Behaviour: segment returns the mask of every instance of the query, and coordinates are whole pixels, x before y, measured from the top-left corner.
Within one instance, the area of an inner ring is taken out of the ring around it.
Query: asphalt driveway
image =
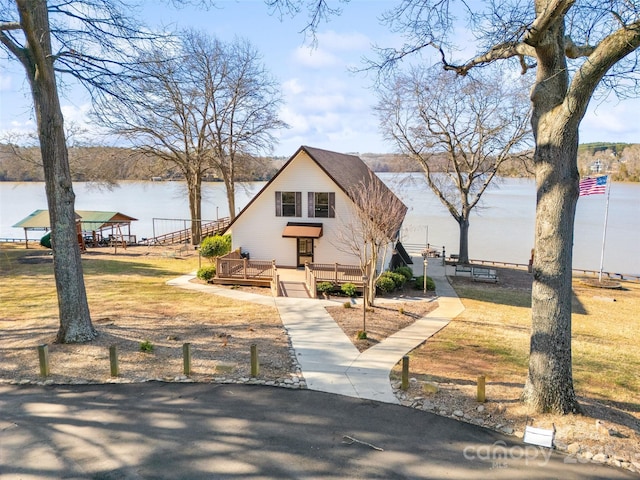
[[[267,479],[428,478],[432,479],[507,478],[617,479],[638,477],[628,472],[594,464],[586,463],[536,447],[519,443],[490,430],[401,406],[307,390],[292,390],[259,386],[152,382],[140,384],[78,385],[74,386],[0,386],[0,478],[6,479]]]

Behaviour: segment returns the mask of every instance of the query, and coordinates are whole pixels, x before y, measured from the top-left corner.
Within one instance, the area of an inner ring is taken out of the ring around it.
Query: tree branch
[[[497,60],[517,57],[521,58],[526,56],[535,57],[535,48],[520,42],[507,42],[493,47],[485,53],[474,58],[462,65],[453,65],[446,62],[444,55],[441,50],[445,70],[454,71],[460,75],[465,76],[472,68],[489,64]],[[524,65],[522,59],[520,65]],[[526,69],[522,69],[526,72]]]
[[[523,42],[528,45],[535,47],[539,45],[542,37],[555,22],[563,18],[566,13],[574,4],[576,0],[557,0],[547,2],[548,7],[541,12],[537,12],[536,18],[524,35]]]
[[[576,119],[578,122],[582,119],[592,95],[605,74],[617,63],[640,47],[640,20],[623,27],[606,37],[594,48],[587,61],[583,63],[573,78],[566,96],[565,105],[569,113],[578,112]]]

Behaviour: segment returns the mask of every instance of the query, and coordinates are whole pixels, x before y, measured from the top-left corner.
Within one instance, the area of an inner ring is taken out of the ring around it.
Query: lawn
[[[110,248],[92,249],[82,255],[86,288],[92,320],[99,333],[97,340],[81,345],[57,345],[53,343],[58,326],[58,309],[50,251],[43,249],[26,249],[22,246],[2,244],[0,252],[0,273],[2,277],[2,309],[0,323],[3,339],[0,349],[0,379],[37,381],[39,372],[36,345],[49,344],[52,381],[104,381],[109,379],[108,347],[115,344],[118,348],[122,381],[136,381],[154,378],[171,379],[182,374],[182,343],[191,343],[193,352],[193,379],[206,381],[220,375],[249,376],[251,344],[257,344],[261,362],[261,377],[267,379],[287,377],[292,367],[287,337],[275,308],[243,303],[217,296],[167,286],[165,281],[196,270],[200,260],[195,252],[143,247],[119,249],[117,254]],[[146,340],[155,347],[151,353],[141,352],[139,346]]]
[[[463,313],[425,343],[410,353],[410,375],[417,380],[409,395],[424,397],[439,410],[451,412],[457,409],[487,425],[507,425],[521,433],[527,421],[550,428],[555,425],[558,431],[558,440],[567,444],[577,442],[593,451],[603,451],[607,449],[627,451],[625,458],[640,458],[640,346],[637,333],[640,329],[640,283],[623,282],[621,289],[601,289],[588,286],[578,277],[574,278],[573,292],[572,342],[574,385],[585,416],[570,416],[540,415],[529,411],[519,400],[527,374],[531,315],[530,306],[531,277],[524,271],[498,269],[500,281],[496,284],[474,282],[467,278],[451,277],[451,281],[465,308]],[[486,376],[487,402],[480,416],[476,399],[476,383],[480,375]],[[439,387],[437,392],[416,388],[427,382]],[[398,364],[392,372],[392,379],[399,380],[401,368]],[[611,436],[610,431],[626,432],[622,438]],[[606,428],[598,430],[597,420],[605,422]]]

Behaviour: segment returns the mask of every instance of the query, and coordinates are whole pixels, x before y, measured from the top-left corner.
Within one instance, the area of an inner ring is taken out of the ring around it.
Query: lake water
[[[533,244],[535,209],[535,182],[529,179],[501,179],[500,184],[484,193],[482,205],[474,210],[471,217],[469,237],[469,258],[527,264]],[[132,226],[131,232],[140,239],[184,228],[189,214],[185,184],[181,182],[123,182],[113,190],[100,189],[85,183],[74,183],[77,210],[118,211],[138,219]],[[409,208],[401,237],[405,244],[421,248],[427,242],[439,248],[444,246],[449,254],[458,250],[458,225],[428,188],[421,174],[380,174],[381,177]],[[604,271],[640,275],[640,184],[612,183],[605,244]],[[600,265],[606,203],[606,194],[580,197],[577,208],[574,241],[574,268],[598,270]],[[47,208],[44,184],[34,182],[26,183],[0,182],[0,238],[23,238],[23,231],[12,226],[35,210]],[[223,183],[204,183],[203,188],[203,217],[206,221],[229,215]],[[238,186],[236,202],[239,210],[264,186],[264,182],[251,182]],[[41,232],[31,232],[31,238],[38,239]]]

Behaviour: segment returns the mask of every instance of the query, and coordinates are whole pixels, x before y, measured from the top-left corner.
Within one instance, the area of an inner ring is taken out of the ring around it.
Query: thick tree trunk
[[[563,414],[580,411],[573,387],[571,341],[572,259],[574,218],[578,194],[578,180],[577,157],[579,120],[576,112],[567,107],[565,102],[568,85],[567,67],[564,52],[564,24],[558,20],[535,45],[538,56],[537,78],[532,94],[533,113],[532,123],[536,144],[534,158],[536,173],[537,194],[532,297],[532,327],[530,345],[529,371],[523,394],[523,400],[539,412],[550,412]],[[537,9],[545,8],[545,2],[541,2]]]
[[[29,44],[29,54],[21,59],[27,71],[34,102],[40,146],[44,169],[46,193],[50,219],[54,270],[59,309],[60,325],[56,341],[62,343],[85,342],[93,339],[97,335],[91,321],[84,282],[80,251],[78,241],[74,206],[75,196],[73,191],[62,117],[52,61],[48,15],[46,1],[42,1],[19,2],[21,22],[29,40],[37,39],[38,45]]]
[[[468,216],[463,215],[458,221],[459,227],[459,254],[458,263],[469,264],[468,242],[469,224]]]
[[[530,349],[529,372],[522,398],[537,411],[543,412],[566,413],[576,412],[580,410],[574,391],[572,375],[571,323],[572,275],[572,257],[574,218],[578,195],[577,186],[578,173],[575,163],[577,152],[577,132],[569,136],[566,131],[562,134],[563,142],[558,146],[538,145],[536,154],[550,161],[538,165],[536,176],[537,186],[537,197],[535,239],[535,254],[533,266],[532,311],[532,327]]]

